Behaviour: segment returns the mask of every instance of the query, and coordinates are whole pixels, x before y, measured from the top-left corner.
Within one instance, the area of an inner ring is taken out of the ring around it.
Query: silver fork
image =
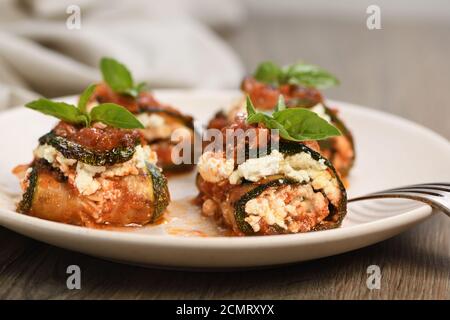
[[[446,215],[450,217],[450,183],[426,183],[424,184],[418,184],[395,188],[377,192],[366,195],[353,198],[347,201],[350,202],[359,201],[368,199],[387,198],[405,198],[420,201],[425,203],[436,209],[443,211]]]

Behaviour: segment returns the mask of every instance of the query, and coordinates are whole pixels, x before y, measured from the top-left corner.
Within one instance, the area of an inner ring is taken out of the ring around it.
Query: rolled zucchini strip
[[[94,166],[99,166],[112,165],[125,162],[129,160],[133,157],[135,151],[135,147],[124,147],[120,146],[107,151],[102,152],[91,150],[79,144],[57,135],[52,131],[38,139],[41,145],[47,144],[52,146],[57,150],[62,153],[63,156],[69,159],[73,159]]]
[[[330,118],[330,122],[341,131],[342,135],[323,140],[318,141],[321,149],[321,153],[328,159],[329,159],[337,171],[342,177],[346,177],[349,173],[354,164],[356,154],[355,149],[354,140],[351,132],[340,118],[327,106],[323,105],[325,114]]]
[[[19,212],[44,219],[71,224],[91,227],[100,225],[123,226],[144,225],[155,221],[160,217],[168,205],[170,198],[165,177],[161,174],[161,170],[149,163],[141,174],[114,178],[110,180],[111,188],[107,190],[100,190],[92,196],[80,195],[77,191],[57,169],[49,165],[46,161],[41,159],[34,162],[28,177],[28,186],[18,207]]]
[[[178,129],[183,129],[185,133],[184,139],[189,139],[191,142],[191,150],[193,150],[195,134],[195,132],[192,118],[184,115],[170,108],[156,107],[146,107],[139,112],[137,116],[145,126],[141,131],[146,140],[157,154],[158,156],[158,165],[165,173],[177,173],[189,171],[194,168],[194,160],[189,164],[175,164],[171,158],[172,150],[177,143],[171,141],[171,134]]]
[[[173,107],[161,104],[150,92],[144,91],[140,93],[138,97],[134,98],[127,95],[123,95],[113,91],[106,83],[97,85],[94,94],[91,98],[92,103],[101,103],[110,102],[119,104],[126,108],[136,116],[145,127],[139,131],[158,156],[158,160],[157,165],[166,173],[176,173],[189,171],[194,168],[194,164],[175,164],[171,157],[172,148],[176,144],[171,141],[171,136],[174,130],[179,129],[184,129],[186,138],[191,140],[193,146],[195,134],[193,118],[182,113]]]
[[[233,173],[226,175],[224,168],[220,168],[220,162],[219,157],[215,156],[216,161],[214,165],[222,176],[220,179],[213,176],[212,172],[208,172],[208,168],[202,168],[202,158],[199,163],[199,173],[197,180],[203,212],[207,215],[212,215],[229,227],[238,235],[268,235],[307,232],[335,228],[339,226],[346,213],[347,198],[345,189],[336,171],[330,162],[318,153],[301,143],[282,142],[280,147],[268,156],[257,159],[250,159],[235,168]],[[258,166],[268,174],[258,177]],[[240,183],[236,183],[236,172],[242,176]],[[271,172],[266,169],[270,167],[278,168]],[[205,159],[212,163],[211,159]]]

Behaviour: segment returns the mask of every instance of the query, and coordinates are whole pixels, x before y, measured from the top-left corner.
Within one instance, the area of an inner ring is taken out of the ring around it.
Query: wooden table
[[[299,264],[271,269],[220,273],[153,270],[113,263],[46,245],[0,228],[0,298],[20,298],[62,299],[71,298],[176,299],[187,298],[198,299],[243,298],[309,299],[450,299],[450,219],[439,213],[424,223],[401,235],[378,244],[349,253]],[[289,63],[299,58],[321,65],[339,76],[343,85],[325,92],[328,97],[361,104],[395,113],[429,127],[448,138],[450,137],[450,25],[432,25],[425,23],[402,22],[392,23],[384,22],[382,30],[368,31],[364,20],[351,22],[314,18],[274,18],[250,17],[247,23],[238,32],[222,35],[236,50],[251,71],[260,60],[272,59],[281,63]],[[82,290],[68,290],[66,286],[66,267],[72,264],[80,265],[82,272]],[[373,264],[380,266],[382,274],[380,290],[369,290],[366,285],[367,267]]]

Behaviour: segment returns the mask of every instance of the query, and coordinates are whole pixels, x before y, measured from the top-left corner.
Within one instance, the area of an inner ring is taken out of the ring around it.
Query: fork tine
[[[401,198],[413,200],[422,202],[431,206],[432,207],[440,210],[450,217],[450,208],[448,204],[444,201],[440,201],[436,198],[432,198],[428,196],[423,194],[421,195],[417,193],[403,192],[380,192],[354,198],[348,200],[349,203],[352,202],[363,200],[377,199],[384,198]]]
[[[435,188],[442,188],[436,190],[449,191],[450,193],[450,184],[446,183],[425,183],[423,184],[417,184],[403,187],[418,187]]]
[[[416,184],[406,185],[398,187],[396,188],[402,188],[419,187],[441,187],[446,189],[450,189],[450,183],[423,183],[421,184]]]
[[[426,196],[424,195],[420,196],[422,195],[416,193],[400,192],[383,191],[383,192],[374,193],[363,196],[353,198],[348,200],[348,202],[350,202],[368,199],[391,198],[404,198],[414,200],[416,200],[428,203],[432,201],[424,201],[424,200]]]
[[[402,190],[411,189],[415,189],[420,190],[418,189],[424,190],[428,190],[431,192],[433,192],[433,190],[445,192],[450,193],[450,188],[437,187],[433,186],[426,186],[414,185],[416,186],[399,187],[401,188],[388,189],[391,190]]]
[[[351,202],[362,200],[385,198],[404,198],[419,201],[427,204],[436,209],[440,210],[450,217],[450,191],[448,187],[450,183],[428,183],[424,184],[419,184],[401,187],[377,192],[347,200]]]
[[[387,193],[406,193],[421,194],[425,194],[433,196],[441,197],[445,196],[439,193],[435,192],[434,192],[424,188],[421,189],[406,187],[404,188],[390,189],[390,190],[379,192],[374,193],[374,194]]]
[[[446,186],[450,187],[450,183],[439,182],[437,183],[428,183],[431,185],[439,185]]]

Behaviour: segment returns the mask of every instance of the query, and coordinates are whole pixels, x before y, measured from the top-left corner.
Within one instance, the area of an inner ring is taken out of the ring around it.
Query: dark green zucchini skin
[[[33,166],[34,167],[31,167],[32,170],[29,175],[28,180],[29,184],[27,188],[23,194],[22,198],[17,207],[18,212],[24,213],[28,213],[30,210],[32,205],[33,199],[37,185],[38,172],[37,168]]]
[[[167,183],[167,180],[160,169],[154,165],[150,163],[146,162],[147,170],[151,178],[153,187],[154,205],[154,211],[151,223],[154,222],[161,217],[170,202],[170,196]]]
[[[67,179],[61,171],[57,169],[52,167],[46,160],[42,159],[37,159],[32,162],[30,167],[31,171],[28,177],[29,184],[27,188],[23,194],[21,200],[17,206],[17,211],[23,213],[28,213],[31,209],[33,204],[34,196],[36,192],[38,185],[39,172],[42,170],[48,170],[53,171],[55,176],[59,181],[63,182],[67,180]]]
[[[314,230],[324,230],[339,227],[346,214],[347,202],[347,196],[345,188],[340,178],[335,169],[329,160],[325,158],[319,153],[315,151],[303,144],[296,142],[281,140],[279,144],[279,152],[285,155],[292,155],[303,152],[309,153],[314,160],[318,161],[322,159],[324,163],[331,171],[333,176],[337,179],[342,196],[341,200],[338,206],[336,207],[330,204],[330,214],[323,222],[314,228]],[[236,224],[243,233],[249,235],[255,234],[251,226],[244,220],[246,216],[245,209],[245,204],[250,200],[258,196],[267,189],[271,187],[275,187],[283,185],[294,185],[299,183],[294,180],[287,178],[277,178],[266,183],[258,185],[253,189],[246,193],[234,204]],[[242,183],[252,183],[247,181],[245,181]]]
[[[179,174],[188,172],[192,171],[195,167],[195,164],[174,164],[172,163],[168,164],[162,163],[158,163],[163,171],[164,172],[169,175],[172,174]]]
[[[133,157],[135,151],[135,147],[118,147],[108,151],[104,152],[93,151],[67,139],[57,135],[52,131],[38,139],[40,144],[47,144],[52,146],[64,155],[67,159],[74,159],[87,164],[95,166],[103,166],[112,165],[125,162],[129,160]]]

